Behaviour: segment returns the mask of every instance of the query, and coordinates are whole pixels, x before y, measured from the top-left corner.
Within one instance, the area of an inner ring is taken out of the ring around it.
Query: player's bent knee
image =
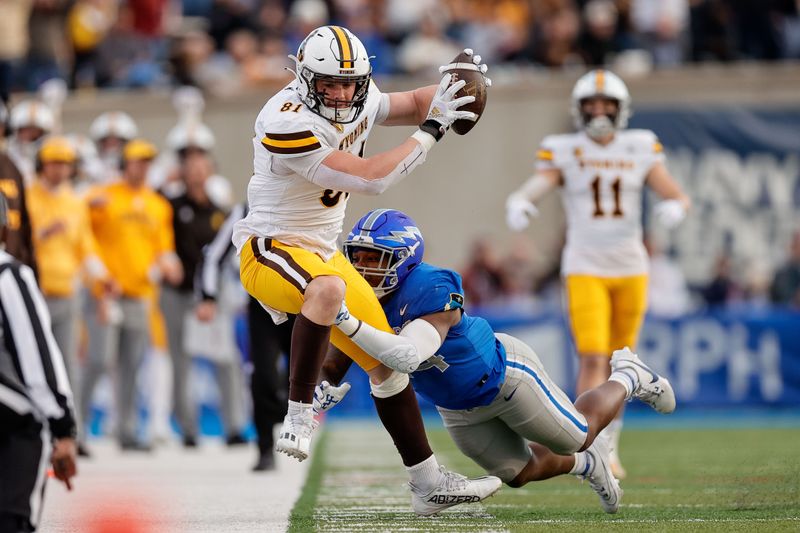
[[[334,307],[338,310],[345,296],[346,284],[340,277],[327,275],[317,277],[311,280],[305,290],[304,294],[304,298],[307,302],[312,301],[322,305]]]
[[[576,434],[565,437],[556,441],[556,440],[547,444],[547,447],[553,452],[560,455],[570,455],[582,450],[587,440],[587,433],[576,433]]]
[[[393,371],[389,377],[377,385],[370,380],[370,386],[372,394],[377,398],[388,398],[398,394],[404,390],[408,386],[410,381],[408,374]]]

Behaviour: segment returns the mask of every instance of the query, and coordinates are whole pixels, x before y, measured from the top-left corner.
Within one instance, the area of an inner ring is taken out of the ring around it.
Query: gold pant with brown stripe
[[[241,250],[240,274],[241,282],[250,295],[269,307],[290,314],[298,314],[304,301],[304,291],[310,281],[318,276],[330,275],[341,278],[347,285],[345,301],[352,315],[382,331],[392,332],[381,306],[371,287],[339,251],[327,263],[316,254],[305,249],[286,245],[270,239],[252,237]],[[360,348],[338,329],[334,327],[331,332],[331,343],[351,358],[366,372],[381,364]]]
[[[640,275],[621,277],[601,277],[588,275],[568,274],[565,283],[571,327],[578,355],[606,354],[610,356],[614,350],[629,346],[632,350],[636,349],[639,331],[646,312],[648,275]]]

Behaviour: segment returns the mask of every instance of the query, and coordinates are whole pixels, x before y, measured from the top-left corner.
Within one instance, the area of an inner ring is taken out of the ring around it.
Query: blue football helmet
[[[354,253],[359,250],[379,251],[382,255],[379,262],[380,268],[355,267],[362,276],[381,277],[380,283],[372,288],[379,298],[395,290],[415,267],[422,262],[424,253],[424,240],[414,221],[407,215],[397,210],[387,209],[377,209],[369,212],[356,223],[344,243],[344,253],[350,262],[354,263]]]

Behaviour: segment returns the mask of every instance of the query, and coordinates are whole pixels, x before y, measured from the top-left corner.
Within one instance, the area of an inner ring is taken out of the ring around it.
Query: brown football
[[[456,93],[455,98],[471,95],[475,97],[475,101],[458,109],[475,113],[479,117],[474,122],[466,119],[457,120],[453,123],[451,129],[459,135],[464,135],[472,129],[480,118],[484,110],[487,99],[487,88],[485,76],[472,61],[472,57],[463,52],[453,59],[443,73],[452,73],[451,85],[462,79],[466,81],[466,85]]]

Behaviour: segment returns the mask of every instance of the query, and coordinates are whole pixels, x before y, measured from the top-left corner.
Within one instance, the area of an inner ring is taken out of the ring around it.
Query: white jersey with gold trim
[[[648,269],[647,255],[642,240],[642,191],[646,177],[656,163],[664,161],[663,149],[655,134],[650,130],[634,130],[617,131],[612,142],[604,146],[595,142],[583,132],[549,136],[544,139],[537,154],[537,169],[559,169],[562,179],[562,199],[568,224],[566,244],[562,256],[562,274],[583,274],[611,277],[645,274]]]
[[[388,100],[371,81],[366,103],[360,115],[350,124],[335,124],[312,112],[300,101],[295,80],[265,103],[255,122],[254,151],[254,173],[248,185],[248,202],[250,210],[245,218],[235,224],[232,240],[239,252],[250,236],[267,237],[312,251],[327,260],[337,251],[337,240],[341,232],[349,193],[325,189],[310,181],[322,161],[336,149],[363,156],[365,144],[373,126],[384,121],[388,113]]]

